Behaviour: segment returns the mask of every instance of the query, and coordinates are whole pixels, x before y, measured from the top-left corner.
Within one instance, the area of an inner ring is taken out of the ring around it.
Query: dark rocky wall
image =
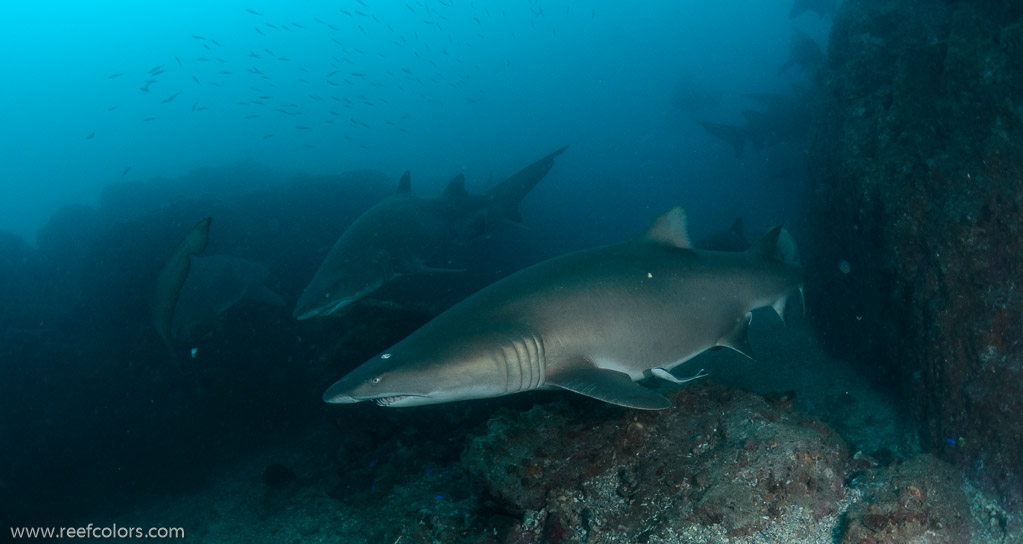
[[[834,22],[829,49],[826,102],[808,161],[813,180],[807,196],[807,298],[821,337],[833,353],[863,365],[863,370],[907,398],[920,418],[923,443],[928,450],[962,467],[977,481],[1002,493],[1010,505],[1023,503],[1023,328],[1023,251],[1023,2],[953,2],[938,0],[846,0]]]

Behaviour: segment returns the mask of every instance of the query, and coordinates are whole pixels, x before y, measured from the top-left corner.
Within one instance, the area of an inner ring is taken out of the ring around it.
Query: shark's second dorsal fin
[[[443,193],[444,197],[464,197],[468,194],[465,188],[465,178],[463,174],[458,174],[447,185]]]
[[[799,263],[799,257],[795,242],[791,235],[785,229],[780,226],[776,226],[751,246],[748,252],[768,260],[792,264]]]
[[[675,207],[658,217],[645,232],[636,238],[637,241],[651,242],[669,245],[683,249],[689,249],[693,248],[688,232],[686,215],[683,208]]]
[[[410,173],[407,169],[402,175],[399,182],[398,188],[396,194],[411,194],[411,186]]]

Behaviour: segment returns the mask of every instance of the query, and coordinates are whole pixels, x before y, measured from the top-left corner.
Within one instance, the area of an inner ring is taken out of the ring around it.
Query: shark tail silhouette
[[[211,218],[207,217],[196,223],[173,251],[161,269],[156,280],[150,304],[150,314],[153,325],[171,354],[175,354],[171,330],[174,311],[183,286],[188,275],[191,256],[202,252],[207,247]]]
[[[500,218],[517,223],[522,223],[522,218],[519,209],[519,205],[522,200],[548,172],[553,167],[555,158],[566,150],[569,146],[565,146],[527,166],[518,172],[487,191],[486,196],[490,201],[493,210]]]

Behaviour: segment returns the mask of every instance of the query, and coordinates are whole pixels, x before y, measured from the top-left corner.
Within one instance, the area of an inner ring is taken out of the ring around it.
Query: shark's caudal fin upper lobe
[[[172,321],[176,305],[190,268],[190,256],[201,253],[207,247],[211,218],[207,217],[196,223],[172,253],[160,271],[156,281],[150,303],[150,314],[153,325],[169,350],[173,354],[174,350],[171,332]]]
[[[554,159],[569,147],[565,146],[529,165],[491,189],[485,194],[490,200],[498,215],[504,219],[517,223],[521,223],[522,219],[518,209],[519,204],[523,199],[547,173],[554,166]]]

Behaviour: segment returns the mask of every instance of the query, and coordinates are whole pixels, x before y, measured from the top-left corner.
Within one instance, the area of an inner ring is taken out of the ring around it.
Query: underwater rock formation
[[[864,371],[904,396],[917,413],[925,449],[962,468],[977,482],[1002,494],[1008,505],[1023,505],[1023,335],[1016,324],[1023,320],[1023,300],[1017,286],[1023,271],[1023,114],[1023,4],[1008,0],[980,3],[897,0],[851,0],[843,3],[832,30],[826,74],[828,97],[808,159],[812,182],[807,194],[806,297],[823,342],[835,355],[858,362]]]
[[[969,505],[962,489],[962,476],[948,465],[930,456],[922,455],[905,462],[877,470],[877,474],[866,474],[862,486],[865,498],[846,513],[840,542],[844,544],[865,544],[891,542],[912,542],[921,541],[952,544],[971,541]]]
[[[644,541],[655,536],[668,540],[697,526],[721,528],[728,536],[748,536],[764,529],[784,512],[796,507],[817,518],[837,513],[845,494],[844,477],[849,454],[841,438],[820,421],[787,407],[774,407],[762,397],[712,384],[673,391],[671,408],[658,412],[623,411],[604,407],[569,416],[538,405],[528,412],[489,421],[486,434],[469,441],[461,462],[481,490],[521,523],[509,532],[521,535],[520,542],[584,542],[598,534],[615,534],[633,541]]]

